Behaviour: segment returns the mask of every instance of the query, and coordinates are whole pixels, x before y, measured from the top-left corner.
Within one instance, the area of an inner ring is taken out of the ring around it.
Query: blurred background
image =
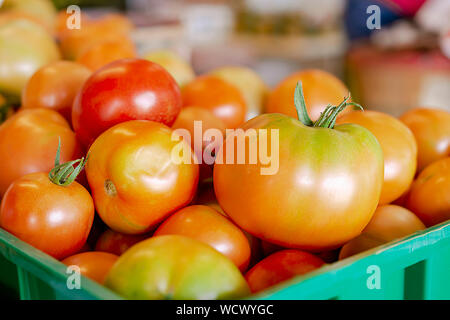
[[[399,115],[410,108],[419,106],[439,108],[450,110],[450,0],[276,0],[56,0],[52,0],[57,9],[64,10],[70,5],[80,5],[83,14],[94,18],[112,12],[122,12],[136,25],[131,34],[139,54],[144,55],[156,50],[166,49],[175,52],[191,64],[196,74],[202,74],[221,66],[238,65],[250,67],[258,73],[269,87],[273,87],[289,74],[307,68],[319,68],[331,72],[346,82],[355,101],[361,102],[365,107]],[[377,5],[379,11],[368,12],[368,6]]]

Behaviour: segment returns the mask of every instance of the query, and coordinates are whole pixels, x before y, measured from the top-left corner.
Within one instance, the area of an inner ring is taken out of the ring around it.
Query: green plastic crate
[[[300,276],[253,297],[251,299],[450,299],[450,221],[423,231],[321,268],[304,276]],[[14,298],[29,299],[121,299],[114,292],[84,277],[81,277],[81,289],[68,289],[67,284],[66,266],[58,261],[18,239],[0,228],[0,292]],[[378,276],[379,282],[373,279]]]

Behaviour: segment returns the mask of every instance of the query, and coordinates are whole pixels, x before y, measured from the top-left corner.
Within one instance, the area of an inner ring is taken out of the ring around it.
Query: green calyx
[[[57,185],[62,186],[68,186],[76,179],[79,174],[83,169],[88,159],[89,155],[85,158],[84,157],[80,159],[75,160],[60,164],[60,156],[61,142],[59,137],[59,142],[55,159],[55,165],[48,175],[50,180]]]
[[[338,106],[328,105],[317,120],[314,122],[311,120],[308,114],[305,101],[301,82],[298,82],[295,91],[294,98],[294,102],[297,112],[298,118],[305,126],[314,127],[330,128],[330,129],[334,128],[338,114],[343,111],[346,107],[350,105],[358,108],[364,110],[362,106],[356,103],[347,101],[350,99],[350,95],[344,98],[344,99]]]

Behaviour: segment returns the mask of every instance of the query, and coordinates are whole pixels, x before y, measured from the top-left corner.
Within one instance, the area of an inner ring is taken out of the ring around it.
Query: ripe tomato
[[[338,124],[351,123],[357,124],[364,127],[374,134],[380,144],[383,151],[384,161],[384,180],[380,198],[379,204],[387,204],[397,199],[408,189],[414,178],[416,171],[417,145],[414,137],[411,131],[402,122],[391,116],[380,112],[372,111],[355,111],[346,114],[336,121]]]
[[[425,229],[425,225],[421,221],[414,213],[406,209],[396,205],[383,205],[378,207],[369,223],[360,235],[343,246],[339,254],[339,259],[343,259],[350,256],[378,246],[391,241],[411,234],[417,231]]]
[[[349,91],[345,85],[337,78],[333,75],[324,71],[312,69],[313,70],[306,70],[292,74],[282,81],[269,95],[267,99],[266,112],[271,113],[280,113],[288,115],[297,119],[296,109],[292,106],[294,105],[293,93],[298,82],[301,81],[303,85],[304,95],[307,106],[308,113],[313,121],[317,120],[328,104],[337,105],[343,100],[343,98],[349,95]],[[351,108],[347,108],[344,113],[351,110]]]
[[[75,97],[78,91],[91,74],[91,71],[82,65],[68,61],[56,61],[41,68],[29,79],[22,93],[22,108],[26,109],[35,108],[45,108],[52,109],[61,113],[71,124],[71,119],[72,105]]]
[[[246,273],[245,277],[252,293],[256,293],[299,275],[305,274],[321,267],[324,263],[322,260],[314,255],[307,252],[292,249],[290,250],[281,250],[269,256],[262,260]]]
[[[180,142],[172,140],[172,130],[163,124],[151,121],[136,120],[122,123],[111,128],[98,137],[89,150],[90,154],[86,167],[86,173],[97,211],[104,222],[112,229],[119,232],[130,234],[145,233],[171,213],[188,204],[193,198],[196,191],[198,180],[198,166],[191,158],[191,164],[185,163],[177,164],[172,158],[172,151],[179,143],[190,150],[186,142],[182,138]]]
[[[232,260],[235,265],[242,271],[245,271],[249,263],[251,252],[249,242],[243,232],[228,219],[210,207],[202,205],[193,205],[184,208],[172,215],[166,220],[162,224],[156,231],[154,236],[173,234],[183,235],[200,241],[209,245]]]
[[[418,147],[418,164],[417,168],[419,172],[434,161],[450,156],[450,113],[443,110],[421,108],[417,108],[407,112],[400,117],[400,120],[410,128],[416,139]]]
[[[89,252],[85,252],[76,254],[66,258],[61,262],[69,266],[78,266],[82,275],[87,277],[103,285],[103,283],[108,273],[117,260],[118,256],[110,253],[104,252],[98,252],[93,251]]]
[[[76,159],[81,155],[81,150],[74,133],[67,122],[60,114],[55,111],[47,109],[28,109],[17,112],[0,126],[0,169],[0,196],[2,196],[8,187],[13,181],[22,176],[29,173],[40,172],[49,172],[54,164],[54,153],[58,145],[58,138],[60,138],[62,143],[61,156],[63,162]]]
[[[146,234],[142,235],[136,235],[122,234],[109,229],[101,234],[96,243],[95,248],[96,251],[108,252],[120,256],[133,245],[150,237],[150,236]]]
[[[241,93],[238,88],[216,76],[208,75],[196,78],[195,80],[183,87],[182,93],[184,106],[196,106],[210,110],[215,116],[222,120],[227,128],[235,128],[240,125],[245,121],[246,109],[246,103]]]
[[[141,242],[132,247],[120,257],[109,273],[105,282],[106,286],[128,299],[147,299],[151,300],[166,299],[182,300],[207,299],[235,299],[245,297],[249,292],[248,285],[237,267],[228,258],[209,246],[199,241],[187,237],[176,235],[166,235],[152,238]]]
[[[69,186],[60,186],[50,180],[47,173],[32,173],[19,178],[12,183],[3,197],[0,210],[0,226],[4,229],[33,246],[58,259],[64,258],[77,252],[82,248],[86,241],[94,219],[94,204],[88,191],[78,183],[74,181]]]
[[[450,156],[432,163],[425,168],[418,176],[412,185],[407,200],[407,207],[412,211],[423,221],[426,226],[431,226],[450,219]]]
[[[121,122],[138,119],[158,121],[167,125],[172,125],[181,109],[181,97],[178,85],[168,72],[155,63],[140,59],[123,59],[111,63],[98,70],[87,80],[75,99],[72,116],[73,126],[77,136],[84,145],[88,146],[105,130]]]
[[[373,134],[363,127],[352,124],[339,125],[333,128],[336,114],[315,122],[320,127],[314,127],[312,121],[307,117],[306,110],[298,106],[302,122],[281,114],[264,114],[248,121],[242,127],[245,131],[227,137],[216,158],[213,181],[218,202],[227,215],[240,227],[255,236],[262,239],[284,247],[321,251],[335,248],[358,235],[368,223],[378,203],[383,180],[383,156],[381,147]],[[266,164],[260,159],[253,164],[248,161],[250,148],[255,151],[254,158],[259,153],[265,153],[269,149],[272,158]],[[229,143],[234,151],[235,161],[230,161],[223,155]],[[263,132],[267,135],[267,150],[262,152],[260,146]],[[236,154],[245,155],[247,161],[243,164],[237,163]],[[244,139],[246,134],[256,139],[246,139],[245,145],[239,142]],[[339,111],[346,107],[348,103],[342,103],[338,109],[328,109]],[[302,101],[299,91],[295,101]],[[249,140],[254,142],[252,149]]]

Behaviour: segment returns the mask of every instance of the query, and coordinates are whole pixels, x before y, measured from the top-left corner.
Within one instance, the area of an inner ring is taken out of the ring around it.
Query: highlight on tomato
[[[90,251],[76,254],[66,258],[61,262],[70,267],[71,266],[75,266],[79,268],[81,274],[95,281],[102,285],[106,277],[110,270],[117,260],[119,256],[106,252]]]
[[[100,235],[96,242],[95,246],[95,250],[114,254],[118,256],[122,255],[124,252],[137,243],[146,239],[151,236],[147,234],[136,235],[130,234],[124,234],[107,229]]]
[[[300,84],[295,93],[295,103],[300,121],[281,114],[264,114],[248,121],[241,127],[244,131],[240,134],[228,136],[225,141],[216,158],[213,181],[218,202],[227,215],[240,227],[260,239],[285,247],[316,251],[322,251],[336,248],[358,235],[369,222],[378,204],[383,181],[383,157],[382,150],[375,136],[363,127],[353,124],[335,125],[337,114],[350,105],[356,105],[346,99],[337,106],[329,106],[315,123],[309,118],[301,90]],[[267,137],[269,154],[276,155],[271,159],[277,164],[269,167],[260,160],[253,163],[238,164],[235,157],[239,153],[248,157],[249,143],[245,142],[245,148],[238,149],[239,143],[239,135],[251,134],[250,129],[265,129],[253,131],[255,144],[253,150],[261,151],[256,142],[261,139],[262,131]],[[216,161],[224,158],[224,151],[229,143],[234,151],[235,161]]]
[[[128,234],[141,234],[149,231],[170,214],[190,203],[195,194],[198,182],[199,168],[194,159],[194,154],[190,152],[191,161],[178,163],[173,160],[172,151],[181,144],[186,150],[191,150],[190,146],[182,139],[178,141],[172,139],[173,131],[168,127],[158,122],[142,120],[135,120],[121,123],[109,129],[99,136],[92,145],[89,151],[90,155],[86,165],[86,174],[95,204],[96,209],[101,218],[109,227],[115,231]]]
[[[124,253],[117,261],[108,274],[105,285],[127,299],[163,300],[161,299],[186,300],[235,299],[246,297],[249,293],[249,288],[239,269],[228,258],[209,246],[197,240],[178,235],[165,235],[151,238],[137,244]]]
[[[88,191],[75,180],[77,176],[83,168],[85,163],[84,158],[60,164],[60,153],[61,149],[59,144],[56,155],[55,166],[49,173],[38,172],[26,175],[19,178],[10,185],[3,197],[0,209],[0,227],[40,250],[52,256],[57,259],[61,259],[80,251],[86,242],[93,222],[94,214],[94,203]]]

